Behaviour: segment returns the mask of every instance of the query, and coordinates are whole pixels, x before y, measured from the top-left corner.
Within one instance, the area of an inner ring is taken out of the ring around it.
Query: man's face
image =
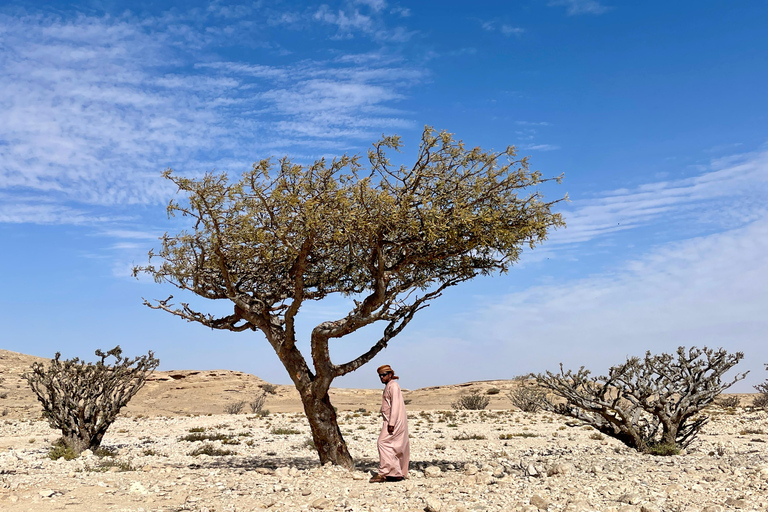
[[[392,376],[392,372],[391,371],[389,372],[385,372],[379,373],[379,377],[382,383],[386,384],[391,380]]]

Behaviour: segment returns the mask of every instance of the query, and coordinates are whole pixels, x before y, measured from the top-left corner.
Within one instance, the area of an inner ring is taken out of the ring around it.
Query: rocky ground
[[[595,431],[546,412],[533,414],[507,410],[481,411],[409,411],[412,453],[410,479],[399,483],[369,484],[368,479],[377,461],[375,442],[381,424],[375,410],[340,412],[341,429],[358,464],[354,471],[319,465],[310,444],[309,427],[301,413],[286,413],[160,417],[121,417],[111,428],[102,446],[112,454],[98,456],[87,452],[76,460],[50,460],[48,453],[57,433],[40,420],[0,420],[0,511],[204,511],[212,512],[265,510],[276,511],[320,510],[385,512],[426,510],[437,512],[527,510],[572,511],[683,511],[768,510],[768,412],[712,408],[712,419],[702,434],[682,456],[658,457],[640,454]]]
[[[41,408],[21,375],[39,358],[0,349],[0,511],[236,512],[262,510],[277,512],[326,510],[339,512],[568,511],[622,511],[626,512],[768,510],[768,412],[741,408],[710,407],[711,420],[685,454],[665,458],[639,454],[585,426],[548,413],[524,413],[514,409],[505,394],[518,384],[512,381],[485,381],[404,391],[408,409],[412,449],[410,479],[399,483],[369,484],[368,479],[378,463],[375,443],[380,427],[378,411],[382,389],[333,389],[330,395],[339,412],[340,425],[357,465],[354,471],[319,465],[296,391],[288,386],[274,386],[252,375],[225,370],[157,372],[112,425],[103,443],[104,453],[86,453],[71,461],[50,459],[51,443],[60,435],[40,419]],[[491,398],[487,411],[453,411],[451,405],[459,396],[473,392]],[[247,404],[269,388],[265,407],[270,414],[254,415]],[[246,403],[243,414],[222,414],[238,401]],[[751,404],[751,397],[739,395],[741,405]]]

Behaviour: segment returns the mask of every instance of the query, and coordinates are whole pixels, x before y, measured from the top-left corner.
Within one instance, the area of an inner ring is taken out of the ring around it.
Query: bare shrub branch
[[[607,376],[592,378],[589,371],[582,367],[576,372],[564,371],[561,364],[560,373],[537,374],[537,382],[567,401],[559,404],[546,401],[545,409],[581,420],[607,435],[611,436],[640,451],[659,454],[672,453],[690,444],[708,419],[699,413],[724,390],[745,377],[747,373],[737,374],[731,382],[721,382],[722,376],[743,358],[743,353],[728,354],[725,350],[700,349],[679,347],[676,355],[667,354],[653,355],[648,351],[643,359],[632,357],[624,364],[610,368]]]
[[[237,401],[225,405],[224,409],[226,414],[239,414],[244,408],[246,404],[246,401]]]
[[[451,405],[453,409],[462,410],[481,410],[486,408],[490,402],[490,398],[486,396],[483,396],[476,392],[474,392],[468,395],[462,395],[454,402]]]
[[[759,385],[752,386],[757,390],[759,394],[753,401],[753,407],[759,408],[768,409],[768,379]],[[766,364],[766,370],[768,370],[768,364]]]
[[[62,431],[64,443],[77,453],[87,449],[97,449],[110,425],[114,422],[119,412],[141,388],[159,363],[151,350],[147,355],[130,359],[122,357],[122,350],[117,346],[105,353],[97,349],[95,354],[101,359],[95,363],[87,363],[76,358],[69,360],[60,360],[61,354],[57,353],[48,366],[41,362],[33,363],[31,371],[23,375],[43,407],[43,413],[51,426]],[[107,357],[115,358],[114,364],[105,364]]]
[[[513,406],[514,406],[525,412],[535,413],[544,407],[547,393],[535,383],[529,386],[527,376],[515,378],[516,387],[511,391],[506,394]]]
[[[263,391],[252,399],[249,405],[252,413],[256,414],[262,411],[264,405],[266,400],[266,396],[267,392]]]

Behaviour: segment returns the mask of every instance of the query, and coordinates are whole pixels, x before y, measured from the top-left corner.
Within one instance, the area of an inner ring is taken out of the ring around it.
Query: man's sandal
[[[369,483],[380,483],[385,482],[387,481],[387,477],[383,475],[379,474],[378,474],[374,476],[369,480]]]

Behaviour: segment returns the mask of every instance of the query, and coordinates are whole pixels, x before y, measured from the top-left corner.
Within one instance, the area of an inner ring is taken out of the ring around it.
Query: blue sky
[[[569,193],[571,201],[560,208],[569,223],[502,277],[479,279],[451,290],[419,315],[372,363],[335,383],[340,386],[379,387],[373,368],[389,362],[409,388],[485,379],[510,378],[527,372],[585,365],[598,373],[630,356],[702,344],[746,353],[739,369],[753,372],[734,389],[745,391],[765,379],[768,360],[768,95],[764,94],[768,76],[768,4],[761,2],[612,2],[600,0],[539,0],[492,2],[349,0],[338,2],[2,2],[0,8],[0,264],[5,271],[0,290],[0,347],[40,356],[90,356],[95,349],[121,345],[129,356],[154,349],[163,369],[220,368],[246,371],[280,384],[290,380],[260,334],[215,332],[142,306],[142,298],[165,298],[171,290],[129,275],[164,231],[177,231],[182,225],[167,220],[164,207],[175,191],[159,177],[167,167],[192,176],[214,169],[237,174],[259,159],[287,155],[300,162],[346,153],[362,153],[383,134],[400,134],[405,144],[402,161],[407,164],[425,124],[450,131],[469,145],[500,149],[512,144],[548,177],[564,173],[564,183],[543,190],[550,199]],[[306,306],[300,333],[345,312],[341,299]],[[361,353],[377,333],[365,331],[332,347],[338,362]]]

